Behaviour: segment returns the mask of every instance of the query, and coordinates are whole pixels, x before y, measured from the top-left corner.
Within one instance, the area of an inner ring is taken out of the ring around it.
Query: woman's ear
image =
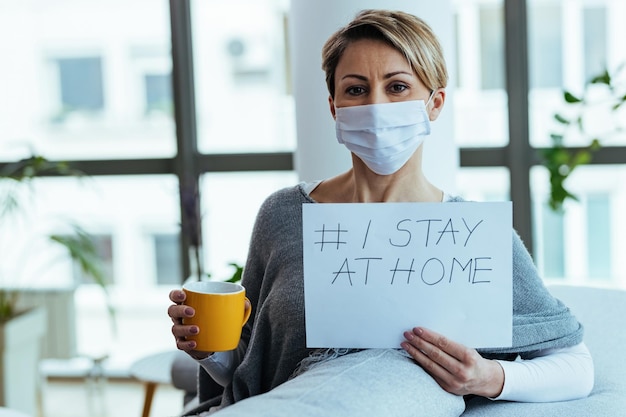
[[[431,101],[430,110],[427,109],[429,116],[429,121],[435,121],[438,117],[440,113],[444,106],[446,93],[444,88],[438,88],[434,93]]]
[[[336,121],[336,112],[333,99],[330,95],[328,98],[328,100],[331,114],[334,120],[335,119]]]

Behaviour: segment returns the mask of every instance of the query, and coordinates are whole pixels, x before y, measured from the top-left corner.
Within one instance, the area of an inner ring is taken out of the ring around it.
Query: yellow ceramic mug
[[[184,304],[193,307],[195,311],[194,317],[182,319],[184,325],[197,325],[200,331],[198,335],[186,337],[197,342],[196,350],[210,352],[225,351],[235,349],[240,339],[242,328],[248,320],[251,312],[251,308],[246,308],[245,300],[249,301],[245,295],[245,288],[238,284],[213,281],[193,281],[183,285],[183,290],[186,294],[186,300]]]

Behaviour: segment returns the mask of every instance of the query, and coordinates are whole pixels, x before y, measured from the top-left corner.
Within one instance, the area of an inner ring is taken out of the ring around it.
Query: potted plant
[[[577,197],[566,187],[565,183],[576,167],[589,163],[592,159],[593,155],[601,146],[601,142],[606,142],[611,136],[625,132],[626,126],[623,117],[626,106],[626,84],[624,80],[626,65],[621,65],[613,74],[607,70],[593,77],[587,82],[581,95],[576,95],[569,91],[563,91],[563,99],[566,106],[564,110],[554,114],[554,118],[558,123],[559,131],[551,134],[552,146],[541,151],[543,165],[548,169],[550,178],[550,194],[548,202],[551,209],[556,212],[562,212],[564,202],[568,199],[578,201]],[[580,147],[568,147],[563,143],[567,137],[577,138],[588,145]],[[598,114],[602,114],[604,123],[601,131],[592,125],[598,120]]]
[[[0,405],[16,409],[34,415],[38,396],[38,367],[41,351],[42,339],[46,331],[46,316],[44,308],[23,309],[19,308],[20,294],[29,289],[21,279],[20,269],[32,263],[27,252],[21,260],[14,256],[7,259],[6,255],[14,255],[9,248],[3,247],[0,251]],[[26,224],[29,208],[34,193],[33,180],[43,176],[81,175],[64,163],[51,162],[41,156],[35,155],[7,165],[0,171],[0,227],[6,239],[16,230],[16,224]],[[90,235],[77,225],[69,224],[66,233],[32,237],[32,249],[36,252],[37,245],[43,241],[48,245],[54,245],[62,249],[82,271],[85,275],[90,277],[106,291],[107,282],[97,250]],[[39,274],[45,278],[45,272]]]

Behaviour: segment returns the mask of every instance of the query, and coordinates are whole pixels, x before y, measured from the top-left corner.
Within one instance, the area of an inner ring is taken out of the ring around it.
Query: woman
[[[517,235],[513,232],[513,298],[514,302],[513,347],[479,352],[448,339],[432,330],[418,327],[404,333],[401,349],[345,350],[340,349],[310,350],[305,345],[301,204],[377,202],[451,202],[463,200],[448,195],[428,181],[422,171],[422,141],[430,131],[430,122],[436,120],[444,105],[447,72],[441,48],[430,28],[420,18],[400,12],[368,10],[359,13],[354,20],[331,36],[323,48],[323,63],[329,94],[330,113],[337,123],[337,139],[351,151],[353,168],[342,174],[319,182],[302,184],[276,192],[266,200],[258,215],[253,234],[243,280],[255,312],[244,329],[238,350],[211,354],[195,351],[195,342],[185,340],[200,329],[180,324],[183,317],[193,315],[193,309],[184,305],[184,293],[175,289],[169,296],[176,304],[168,308],[178,348],[191,354],[202,366],[200,377],[200,406],[195,412],[221,409],[217,415],[309,415],[313,416],[390,415],[459,416],[465,408],[464,398],[476,396],[515,401],[559,401],[587,396],[593,384],[593,362],[582,340],[582,327],[561,302],[553,298],[543,286],[530,257]]]

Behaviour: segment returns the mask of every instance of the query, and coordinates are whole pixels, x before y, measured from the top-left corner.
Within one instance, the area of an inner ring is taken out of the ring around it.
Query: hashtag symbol
[[[315,230],[315,232],[320,234],[322,240],[313,243],[320,246],[320,251],[324,251],[324,246],[330,244],[335,245],[338,251],[340,245],[348,243],[341,240],[341,233],[347,233],[347,229],[341,229],[339,222],[336,229],[327,229],[325,224],[323,224],[322,229]]]

